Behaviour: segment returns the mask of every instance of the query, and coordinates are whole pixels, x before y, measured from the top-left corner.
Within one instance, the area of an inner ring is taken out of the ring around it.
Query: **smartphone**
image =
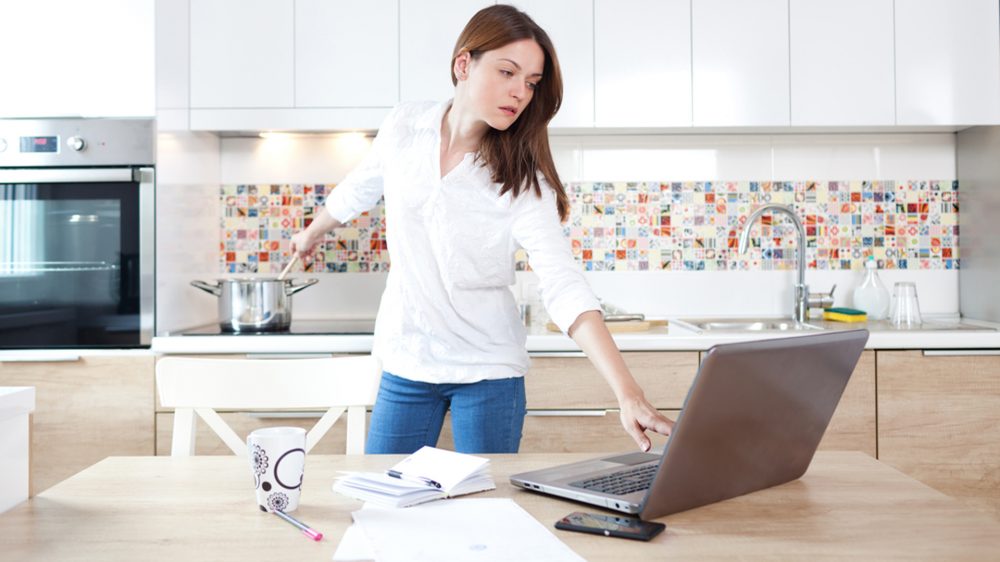
[[[644,521],[631,517],[579,512],[573,512],[554,523],[557,529],[588,533],[647,541],[654,537],[665,529],[665,524],[661,523]]]

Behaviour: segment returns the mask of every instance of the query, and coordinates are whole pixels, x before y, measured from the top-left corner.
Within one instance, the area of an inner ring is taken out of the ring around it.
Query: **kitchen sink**
[[[822,327],[806,323],[797,322],[791,318],[704,318],[700,319],[678,319],[672,320],[672,324],[698,333],[709,332],[787,332],[824,331]]]

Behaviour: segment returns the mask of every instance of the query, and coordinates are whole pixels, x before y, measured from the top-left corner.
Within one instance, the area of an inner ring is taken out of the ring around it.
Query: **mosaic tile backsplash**
[[[786,217],[768,214],[751,227],[751,246],[746,254],[737,253],[738,236],[752,210],[768,202],[794,206],[806,229],[808,268],[826,270],[861,269],[868,255],[873,255],[882,269],[959,269],[958,183],[939,180],[908,181],[701,182],[571,183],[567,185],[572,211],[565,230],[582,268],[588,271],[700,270],[783,270],[796,268],[796,231]],[[220,257],[223,272],[277,274],[289,258],[288,238],[306,225],[320,206],[333,184],[297,185],[226,185],[221,188],[222,207]],[[389,266],[383,209],[381,204],[320,244],[311,271],[340,272],[385,271]],[[518,270],[528,269],[526,255],[521,251],[515,261]]]

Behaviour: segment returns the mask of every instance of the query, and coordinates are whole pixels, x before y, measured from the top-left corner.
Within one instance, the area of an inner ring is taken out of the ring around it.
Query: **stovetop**
[[[213,323],[168,333],[167,336],[258,336],[262,335],[275,336],[328,335],[370,335],[374,333],[375,319],[335,319],[331,320],[294,320],[289,330],[285,331],[251,332],[233,332],[223,331],[218,323]]]

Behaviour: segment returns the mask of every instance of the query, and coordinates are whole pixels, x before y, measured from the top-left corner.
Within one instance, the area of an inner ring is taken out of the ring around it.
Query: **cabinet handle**
[[[41,351],[36,353],[28,352],[20,352],[8,355],[4,354],[0,354],[0,363],[24,363],[47,362],[75,362],[81,359],[80,354],[48,351]]]
[[[301,359],[324,358],[334,357],[333,353],[246,353],[245,356],[248,359]]]
[[[528,410],[525,416],[532,417],[602,417],[608,414],[609,410]]]
[[[932,357],[933,356],[955,356],[959,357],[964,356],[1000,356],[1000,349],[937,349],[935,350],[923,350],[922,352],[924,356]]]

